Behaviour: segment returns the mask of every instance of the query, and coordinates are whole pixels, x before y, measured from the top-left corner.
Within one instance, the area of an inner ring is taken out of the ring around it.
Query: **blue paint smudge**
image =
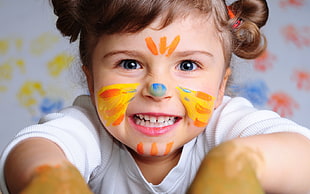
[[[63,104],[63,100],[59,99],[53,99],[46,97],[47,98],[43,98],[40,105],[39,106],[39,110],[44,114],[53,113],[51,112],[56,112],[63,108],[64,102]]]
[[[166,86],[164,84],[158,83],[155,83],[151,84],[151,85],[149,89],[150,94],[154,95],[152,96],[160,97],[165,95],[167,90]]]
[[[238,96],[244,97],[253,103],[253,105],[257,106],[261,106],[261,107],[265,106],[268,100],[268,87],[264,80],[258,80],[249,80],[248,81],[237,86],[231,86],[230,89]]]

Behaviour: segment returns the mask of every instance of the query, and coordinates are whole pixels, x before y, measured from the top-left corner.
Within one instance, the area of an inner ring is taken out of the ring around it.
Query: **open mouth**
[[[134,120],[135,124],[141,126],[151,128],[160,128],[169,126],[175,124],[179,119],[178,117],[170,116],[154,116],[139,114],[135,114],[134,116]]]

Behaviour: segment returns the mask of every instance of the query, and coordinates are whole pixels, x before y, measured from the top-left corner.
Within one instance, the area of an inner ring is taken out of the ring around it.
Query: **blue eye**
[[[198,67],[196,63],[192,61],[188,60],[184,60],[186,61],[182,61],[178,66],[179,66],[178,68],[182,71],[192,71],[197,69]]]
[[[125,60],[121,61],[120,65],[122,68],[130,70],[139,69],[141,68],[141,66],[137,61],[133,60]]]

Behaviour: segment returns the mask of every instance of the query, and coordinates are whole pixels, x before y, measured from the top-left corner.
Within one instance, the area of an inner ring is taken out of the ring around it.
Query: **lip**
[[[172,115],[157,113],[139,113],[131,115],[129,120],[131,126],[132,124],[133,128],[144,135],[154,137],[163,135],[168,133],[174,129],[177,125],[181,119],[181,117],[180,116]],[[171,125],[163,127],[147,127],[139,125],[136,124],[134,120],[134,115],[138,115],[137,114],[147,115],[156,117],[163,116],[173,117],[177,117],[176,121]]]

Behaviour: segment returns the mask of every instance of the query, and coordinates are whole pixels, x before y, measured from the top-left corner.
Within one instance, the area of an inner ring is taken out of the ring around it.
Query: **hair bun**
[[[242,58],[248,59],[252,59],[257,57],[265,50],[267,42],[265,36],[261,33],[260,28],[266,24],[268,18],[269,12],[266,0],[239,0],[230,5],[230,7],[236,15],[232,22],[239,18],[242,19],[242,24],[237,28],[233,29],[233,50],[234,54]]]
[[[62,36],[66,36],[70,37],[70,42],[74,42],[78,37],[82,27],[81,22],[81,21],[78,15],[79,9],[79,1],[77,0],[51,0],[54,10],[55,15],[59,17],[58,18],[56,22],[56,26],[59,31],[64,35]]]

